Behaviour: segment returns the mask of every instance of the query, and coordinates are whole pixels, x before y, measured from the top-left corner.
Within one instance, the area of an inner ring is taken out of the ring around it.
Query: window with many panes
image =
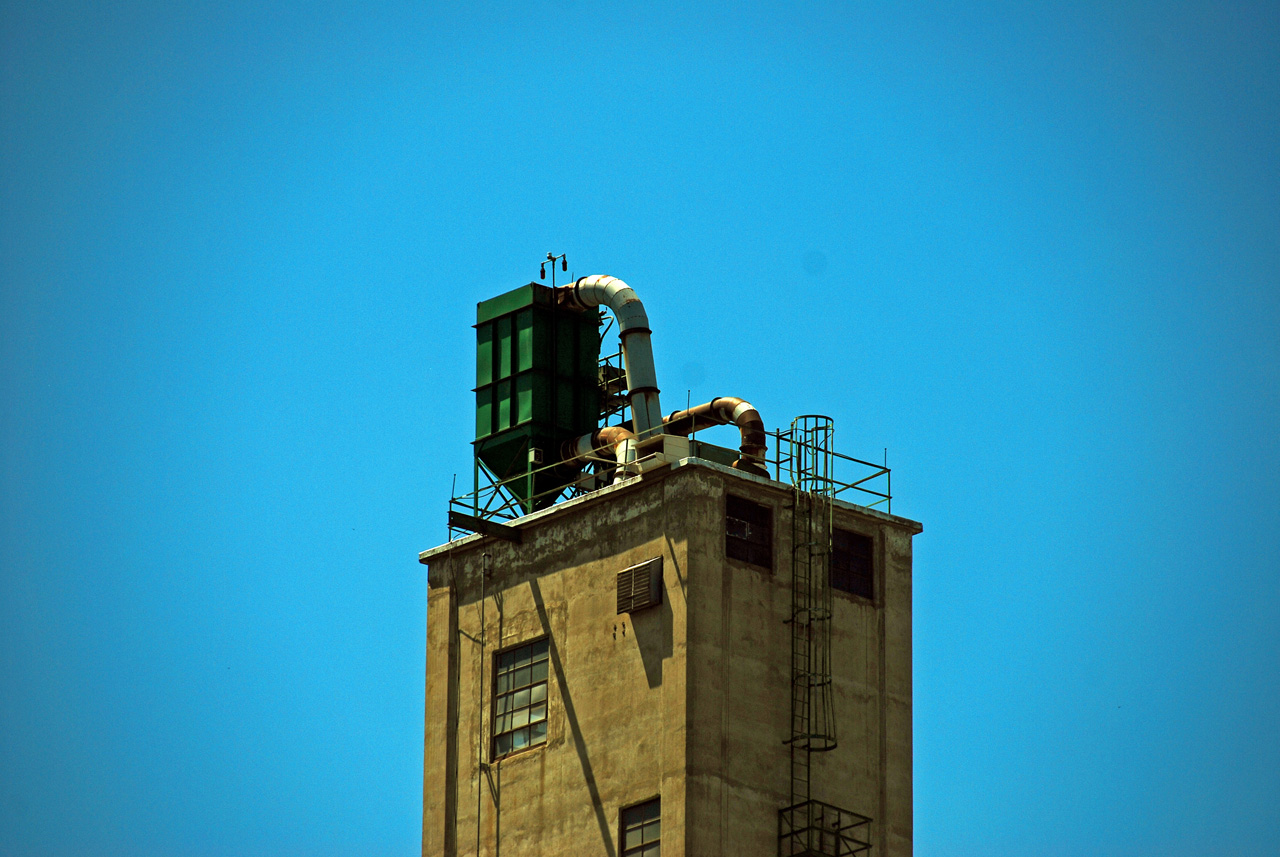
[[[726,498],[726,556],[766,568],[772,568],[772,517],[770,508],[729,494]]]
[[[658,857],[660,853],[660,800],[656,798],[649,801],[622,810],[621,819],[621,857]]]
[[[874,543],[871,537],[839,529],[833,531],[830,573],[830,584],[833,589],[871,599],[874,597]]]
[[[549,638],[536,641],[495,655],[495,686],[493,716],[493,756],[497,757],[545,742],[547,733],[547,690]]]

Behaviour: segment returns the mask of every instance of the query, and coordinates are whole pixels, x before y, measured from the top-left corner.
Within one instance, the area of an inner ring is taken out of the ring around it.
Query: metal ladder
[[[791,736],[787,742],[790,752],[790,797],[792,806],[812,800],[811,753],[829,751],[836,747],[830,656],[831,597],[828,574],[831,545],[833,477],[832,470],[832,421],[825,416],[809,415],[794,419],[789,430],[779,433],[779,470],[786,469],[792,485],[792,602],[789,623],[791,630]]]

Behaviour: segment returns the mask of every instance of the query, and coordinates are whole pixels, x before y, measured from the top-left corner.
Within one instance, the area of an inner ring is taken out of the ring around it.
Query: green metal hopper
[[[580,468],[567,466],[547,468],[559,459],[561,443],[596,430],[600,408],[600,394],[598,376],[600,314],[594,310],[585,311],[557,305],[554,290],[534,282],[477,304],[477,364],[475,457],[520,504],[526,513],[551,505],[561,489],[572,483]]]

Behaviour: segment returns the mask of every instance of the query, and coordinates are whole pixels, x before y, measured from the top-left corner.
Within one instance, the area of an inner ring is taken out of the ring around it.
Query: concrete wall
[[[690,541],[689,632],[690,789],[689,817],[700,821],[689,830],[689,853],[715,855],[777,854],[777,811],[789,801],[790,754],[782,741],[790,735],[790,614],[791,494],[784,486],[700,469],[701,479],[714,486]],[[876,552],[876,595],[875,602],[838,592],[833,593],[831,657],[838,747],[812,757],[812,797],[873,818],[870,832],[874,855],[911,854],[911,536],[920,530],[915,523],[840,506],[834,513],[836,527],[872,536]],[[743,496],[773,509],[775,558],[773,571],[727,558],[724,549],[724,494]]]
[[[785,487],[723,469],[686,465],[584,497],[521,520],[522,544],[472,536],[423,555],[430,566],[423,853],[432,857],[478,854],[493,855],[618,854],[619,813],[624,806],[661,796],[663,855],[776,855],[778,811],[788,799],[789,755],[783,741],[789,734],[790,494]],[[877,552],[877,603],[837,593],[833,626],[833,669],[840,747],[814,759],[814,797],[873,817],[874,854],[907,855],[911,850],[910,538],[919,525],[887,516],[837,509],[837,525],[873,536]],[[552,637],[547,743],[486,765],[478,765],[479,746],[487,763],[493,652],[545,635]],[[772,572],[724,557],[724,497],[728,490],[774,508],[775,562]],[[615,573],[657,555],[664,557],[663,605],[616,616]],[[482,609],[480,572],[485,551],[493,558]]]

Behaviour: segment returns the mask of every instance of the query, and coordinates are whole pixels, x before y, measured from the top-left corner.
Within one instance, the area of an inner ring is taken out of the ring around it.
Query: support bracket
[[[522,540],[522,532],[518,528],[497,523],[477,517],[464,514],[450,510],[448,514],[448,526],[498,538],[520,544]]]

